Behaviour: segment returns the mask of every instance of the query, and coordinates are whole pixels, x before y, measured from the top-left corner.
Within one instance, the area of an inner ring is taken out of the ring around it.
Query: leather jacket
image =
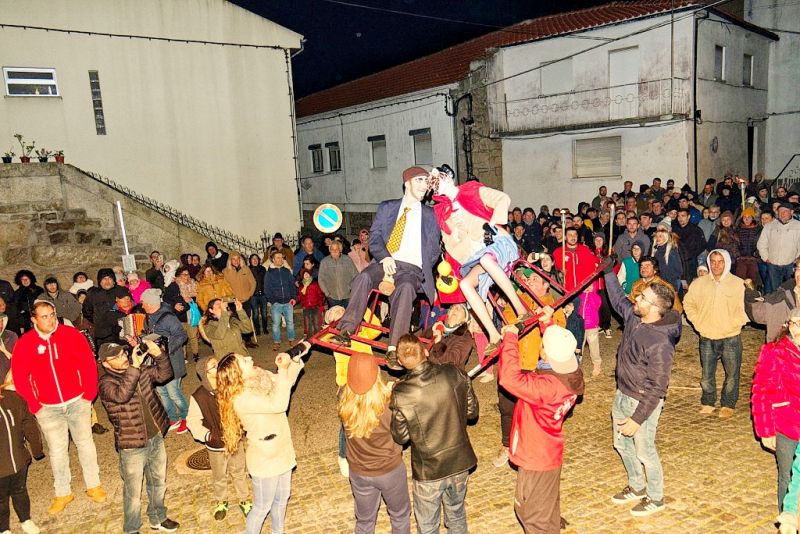
[[[467,420],[477,419],[479,410],[478,401],[468,377],[452,365],[439,365],[426,361],[411,370],[395,384],[390,404],[392,415],[391,431],[394,441],[401,444],[411,441],[411,458],[413,479],[420,481],[438,480],[467,470],[477,465],[477,459],[470,442],[466,428]]]

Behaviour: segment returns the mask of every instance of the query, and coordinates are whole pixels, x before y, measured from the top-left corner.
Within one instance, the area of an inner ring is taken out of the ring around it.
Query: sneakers
[[[493,381],[494,380],[494,376],[493,372],[489,371],[485,371],[479,375],[478,380],[479,382],[484,383],[488,383]]]
[[[733,408],[725,407],[721,407],[718,416],[721,419],[726,419],[731,417],[734,415],[735,411]]]
[[[273,343],[272,346],[272,351],[274,352],[278,352],[280,349],[280,343]]]
[[[97,434],[100,435],[105,433],[109,430],[99,423],[94,423],[91,429],[93,434]]]
[[[212,514],[215,520],[219,521],[223,520],[226,516],[228,508],[228,501],[219,501],[212,511]]]
[[[258,343],[257,343],[253,341],[247,341],[244,345],[248,348],[257,348],[259,347]]]
[[[187,424],[185,419],[184,419],[178,422],[178,427],[174,431],[178,434],[183,434],[187,432],[188,430]]]
[[[646,496],[639,501],[639,503],[630,510],[631,514],[636,517],[643,517],[651,515],[664,509],[665,505],[663,499],[659,501],[655,501]]]
[[[612,338],[612,333],[610,329],[607,329],[603,331],[605,338],[610,339]]]
[[[715,407],[713,406],[706,405],[702,405],[700,410],[699,413],[705,415],[711,414],[715,411]]]
[[[346,458],[338,457],[337,456],[337,460],[339,467],[340,472],[343,477],[349,478],[349,464]]]
[[[180,426],[181,425],[181,421],[180,420],[178,421],[170,421],[170,425],[169,426],[168,431],[173,431],[177,430]]]
[[[157,531],[174,532],[180,527],[179,523],[168,518],[161,523],[157,525],[150,525],[151,530]]]
[[[240,510],[245,517],[249,514],[253,507],[253,503],[249,500],[245,501],[241,501],[238,506]]]
[[[54,498],[48,510],[48,514],[54,515],[59,513],[64,510],[67,504],[68,504],[74,500],[74,494],[67,494],[69,495]]]
[[[613,495],[611,499],[613,503],[618,504],[623,504],[628,503],[635,500],[640,500],[646,497],[646,489],[638,490],[638,491],[629,486],[627,486],[615,495]]]
[[[40,534],[40,528],[30,519],[29,519],[21,523],[21,528],[25,534]]]
[[[508,447],[501,447],[496,456],[491,461],[492,465],[498,468],[503,467],[507,465],[509,459],[508,452]]]
[[[90,497],[95,503],[103,503],[106,501],[107,497],[106,493],[102,487],[103,486],[98,486],[86,490],[86,495]]]

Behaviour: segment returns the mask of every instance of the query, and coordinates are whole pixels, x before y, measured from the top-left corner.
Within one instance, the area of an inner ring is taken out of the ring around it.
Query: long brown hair
[[[379,424],[381,416],[387,408],[391,394],[391,390],[383,381],[379,374],[371,389],[363,394],[355,394],[348,385],[344,385],[338,404],[338,413],[349,438],[368,438]]]
[[[229,353],[219,360],[217,367],[217,394],[219,414],[223,430],[223,438],[226,452],[231,453],[235,452],[239,445],[243,434],[241,422],[235,411],[233,403],[236,396],[244,390],[244,381],[237,357],[234,353]]]

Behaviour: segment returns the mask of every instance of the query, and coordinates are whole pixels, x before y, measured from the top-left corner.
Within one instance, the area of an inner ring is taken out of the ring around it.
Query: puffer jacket
[[[765,344],[762,348],[754,372],[752,391],[751,407],[755,432],[760,437],[773,437],[778,432],[793,440],[800,440],[800,349],[787,335],[775,342]]]
[[[95,325],[95,337],[102,342],[111,341],[116,341],[118,330],[117,318],[113,314],[109,313],[115,306],[115,297],[121,291],[115,286],[107,290],[98,286],[90,289],[83,304],[83,314],[86,319]]]
[[[666,397],[675,351],[675,346],[680,336],[682,328],[681,316],[673,309],[669,311],[656,323],[644,323],[634,312],[634,306],[624,293],[616,277],[613,272],[605,275],[606,287],[610,303],[614,310],[623,317],[625,327],[617,352],[616,380],[618,389],[627,396],[637,399],[639,403],[631,418],[640,425],[649,417],[661,399]]]
[[[17,473],[31,462],[31,454],[38,459],[44,455],[39,428],[35,419],[30,412],[25,402],[14,390],[4,389],[0,401],[0,479]],[[27,442],[30,452],[25,446],[25,442]]]
[[[153,417],[156,426],[164,437],[170,427],[167,415],[155,391],[155,387],[172,379],[173,373],[169,358],[161,353],[155,360],[155,366],[142,366],[139,370],[131,366],[122,373],[108,371],[100,378],[98,388],[101,401],[114,428],[116,450],[145,447],[147,440],[146,417]],[[146,405],[141,404],[139,391]]]
[[[225,279],[223,275],[217,275],[211,279],[204,278],[199,281],[196,300],[199,307],[202,312],[206,310],[210,301],[215,298],[234,297],[234,292],[230,285]]]
[[[426,360],[397,381],[393,389],[390,405],[392,412],[391,432],[395,442],[402,445],[410,441],[413,479],[421,481],[436,480],[460,473],[473,467],[478,463],[466,429],[467,420],[476,419],[479,412],[478,401],[468,376],[451,365],[436,365]]]
[[[264,280],[264,292],[268,302],[271,303],[285,304],[296,298],[297,291],[292,273],[286,266],[278,267],[271,264],[267,270]]]
[[[171,306],[163,301],[161,307],[155,313],[148,315],[145,321],[144,327],[146,331],[150,331],[166,338],[168,343],[169,357],[174,375],[177,378],[183,377],[186,373],[183,347],[186,343],[188,339],[186,332],[176,315],[171,310]]]

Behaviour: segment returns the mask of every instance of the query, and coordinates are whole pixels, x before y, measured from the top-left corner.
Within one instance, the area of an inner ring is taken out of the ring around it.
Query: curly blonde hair
[[[369,391],[363,394],[355,394],[347,384],[343,387],[338,404],[338,413],[348,437],[353,438],[368,438],[379,424],[381,416],[387,408],[392,391],[379,375]]]
[[[223,430],[223,438],[226,452],[232,453],[237,450],[243,434],[241,422],[233,407],[234,398],[244,390],[244,380],[235,354],[229,353],[220,360],[217,365],[217,394],[219,414]]]

